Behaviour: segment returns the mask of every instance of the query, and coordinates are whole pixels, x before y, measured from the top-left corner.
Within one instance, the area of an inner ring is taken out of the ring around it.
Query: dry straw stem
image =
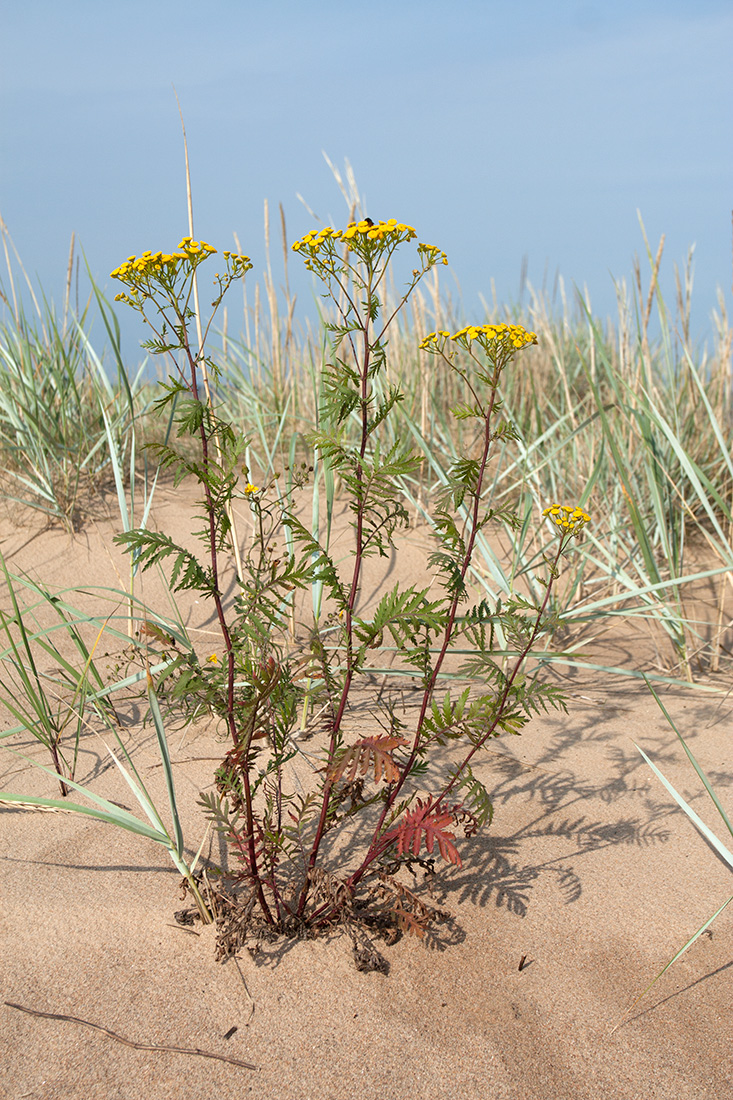
[[[648,332],[654,298],[655,294],[658,290],[658,280],[665,240],[665,234],[661,235],[656,255],[652,263],[652,255],[640,211],[636,211],[639,221],[643,236],[647,254],[652,265],[652,274],[641,321],[642,355],[642,360],[648,371],[651,365]],[[640,303],[643,299],[640,264],[637,256],[633,264]]]
[[[102,1025],[71,1015],[45,1012],[12,1002],[4,1001],[6,1006],[36,1017],[41,1018],[76,1023],[100,1031],[116,1041],[134,1049],[168,1053],[175,1053],[206,1058],[221,1061],[232,1065],[251,1070],[259,1068],[253,1064],[235,1058],[201,1050],[197,1048],[190,1048],[133,1041]]]
[[[198,351],[199,355],[198,361],[204,384],[208,406],[213,409],[213,402],[206,359],[203,353],[203,334],[199,299],[197,270],[193,272],[193,292]],[[187,206],[189,233],[190,238],[195,239],[194,229],[193,206],[188,147],[184,120],[179,99],[174,87],[181,123],[184,147]],[[227,505],[226,510],[230,526],[229,537],[231,550],[235,561],[238,577],[241,583],[244,573],[235,515],[231,506]],[[219,440],[215,436],[214,445],[217,461],[221,464],[222,456]]]
[[[75,233],[73,230],[71,236],[64,299],[64,305],[62,335],[65,335],[68,319],[71,287],[73,272],[75,241]]]

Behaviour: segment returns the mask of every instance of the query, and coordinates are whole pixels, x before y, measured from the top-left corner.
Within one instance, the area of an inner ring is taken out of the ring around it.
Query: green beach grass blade
[[[166,735],[151,673],[148,668],[146,677],[148,700],[151,714],[156,733],[160,755],[164,770],[175,836],[176,850],[179,860],[182,856],[183,850],[183,839],[176,799],[174,782]]]
[[[66,799],[57,799],[0,791],[0,802],[4,803],[43,807],[87,815],[153,840],[169,848],[173,847],[171,839],[163,828],[158,826],[160,819],[158,815],[154,815],[157,820],[150,818],[151,824],[147,825],[130,812],[86,788],[74,780],[66,779],[67,785],[82,794],[95,805],[89,807],[70,802]],[[56,772],[36,760],[14,750],[8,750],[49,775],[56,777]],[[150,798],[134,785],[132,788],[141,805],[147,807]]]
[[[733,855],[676,790],[645,752],[636,742],[632,742],[657,777],[699,831],[733,871]],[[687,754],[693,762],[696,769],[703,778],[706,787],[711,795],[715,804],[719,806],[717,798],[713,793],[708,782],[688,748],[686,747]],[[721,808],[721,814],[729,829],[730,825]]]
[[[184,845],[180,821],[177,810],[171,764],[161,722],[161,735],[158,740],[165,771],[172,811],[174,838],[170,836],[157,810],[122,743],[120,745],[132,768],[134,778],[110,748],[106,748],[149,821],[149,826],[133,814],[71,779],[65,779],[66,785],[79,792],[94,804],[90,807],[58,799],[0,791],[0,803],[40,809],[49,809],[88,816],[164,845],[177,869],[186,880],[205,923],[210,923],[212,918],[195,881],[192,870],[184,859]],[[56,772],[35,760],[14,750],[10,752],[57,779]]]
[[[733,872],[733,854],[699,816],[668,780],[640,746],[632,742],[659,780],[705,839]],[[733,836],[733,829],[730,821],[704,771],[699,764],[649,680],[645,677],[648,687],[669,724],[674,731],[694,769],[719,813],[729,833]],[[731,895],[675,954],[634,1001],[629,1011],[642,999],[663,975],[696,941],[712,924],[717,917],[733,900]]]
[[[717,810],[731,836],[733,837],[733,826],[704,771],[699,764],[652,685],[647,681],[647,685],[670,726],[674,731],[684,750]],[[733,855],[727,851],[687,805],[651,762],[649,762],[655,771],[673,796],[710,842],[733,869]]]

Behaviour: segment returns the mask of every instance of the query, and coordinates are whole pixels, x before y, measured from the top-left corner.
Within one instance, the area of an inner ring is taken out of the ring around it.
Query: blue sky
[[[70,234],[74,230],[96,278],[113,294],[108,272],[130,253],[175,246],[187,229],[181,132],[172,85],[177,89],[188,130],[197,234],[220,248],[232,247],[234,231],[260,271],[264,262],[263,201],[284,206],[291,241],[315,224],[297,195],[327,224],[345,224],[347,209],[321,152],[342,168],[350,160],[370,216],[405,220],[450,256],[444,285],[454,294],[459,281],[466,318],[482,317],[480,294],[490,300],[493,278],[500,301],[517,301],[523,256],[527,257],[529,282],[552,289],[558,271],[570,287],[587,284],[596,313],[614,312],[613,278],[631,277],[633,253],[644,251],[637,208],[654,246],[665,231],[665,290],[672,287],[672,266],[696,243],[694,331],[705,335],[719,285],[730,308],[733,186],[733,7],[728,0],[451,0],[376,0],[359,4],[344,0],[120,0],[112,5],[93,0],[0,0],[0,210],[28,271],[57,302],[62,297]],[[292,259],[299,317],[312,314],[313,291]],[[130,317],[124,327],[131,358],[140,326]],[[273,259],[280,258],[275,218]]]

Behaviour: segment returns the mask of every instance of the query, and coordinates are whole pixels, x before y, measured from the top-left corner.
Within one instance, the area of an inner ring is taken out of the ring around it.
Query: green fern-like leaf
[[[451,413],[459,420],[464,420],[474,418],[483,420],[485,416],[484,410],[477,404],[459,403],[450,408]]]
[[[480,827],[491,823],[493,816],[493,805],[490,800],[486,787],[476,778],[469,765],[465,765],[462,771],[454,789],[462,793],[462,802],[471,812]],[[457,770],[450,773],[452,778],[459,774]]]
[[[213,587],[209,572],[204,570],[194,555],[177,544],[165,533],[142,530],[133,530],[116,535],[113,541],[123,546],[134,554],[136,562],[145,570],[157,563],[174,556],[171,572],[171,581],[175,591],[190,589],[206,592],[212,591]]]

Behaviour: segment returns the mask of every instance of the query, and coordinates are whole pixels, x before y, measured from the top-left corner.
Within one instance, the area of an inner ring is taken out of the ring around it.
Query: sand
[[[731,871],[696,831],[638,755],[631,740],[639,741],[706,821],[720,833],[714,811],[652,698],[632,680],[577,674],[564,679],[571,711],[533,719],[521,736],[496,740],[477,770],[493,796],[495,820],[480,836],[461,843],[463,867],[440,872],[440,897],[452,916],[431,944],[406,936],[390,948],[379,944],[389,963],[388,974],[357,972],[348,935],[267,945],[217,964],[212,928],[185,930],[175,922],[180,880],[162,847],[86,818],[0,807],[0,1096],[13,1100],[192,1100],[199,1097],[293,1100],[401,1100],[412,1097],[512,1100],[696,1100],[733,1095],[733,1032],[729,1013],[733,931],[727,910],[631,1011],[632,1002],[684,942],[733,893]],[[12,570],[25,570],[49,584],[115,584],[124,559],[108,545],[114,521],[98,518],[73,537],[18,514],[3,520],[0,547]],[[727,807],[732,808],[730,675],[719,675],[716,694],[665,688],[664,700]],[[188,853],[196,851],[205,827],[195,799],[208,786],[222,746],[213,729],[196,726],[170,738]],[[155,743],[141,709],[128,713],[125,732],[139,768],[162,806],[167,799]],[[77,778],[127,805],[131,802],[97,736],[83,738]],[[136,1043],[193,1048],[254,1064],[251,1070],[191,1054],[136,1049],[76,1022],[32,1016],[1,1002],[90,1021]],[[22,760],[1,750],[0,789],[53,794],[53,783]],[[618,623],[613,664],[652,659],[648,641]],[[167,490],[160,496],[158,522],[191,531],[180,495]],[[386,563],[392,581],[421,571],[426,541],[412,535],[406,564]],[[14,745],[46,763],[45,749],[26,736]],[[150,580],[144,597],[161,597]]]

